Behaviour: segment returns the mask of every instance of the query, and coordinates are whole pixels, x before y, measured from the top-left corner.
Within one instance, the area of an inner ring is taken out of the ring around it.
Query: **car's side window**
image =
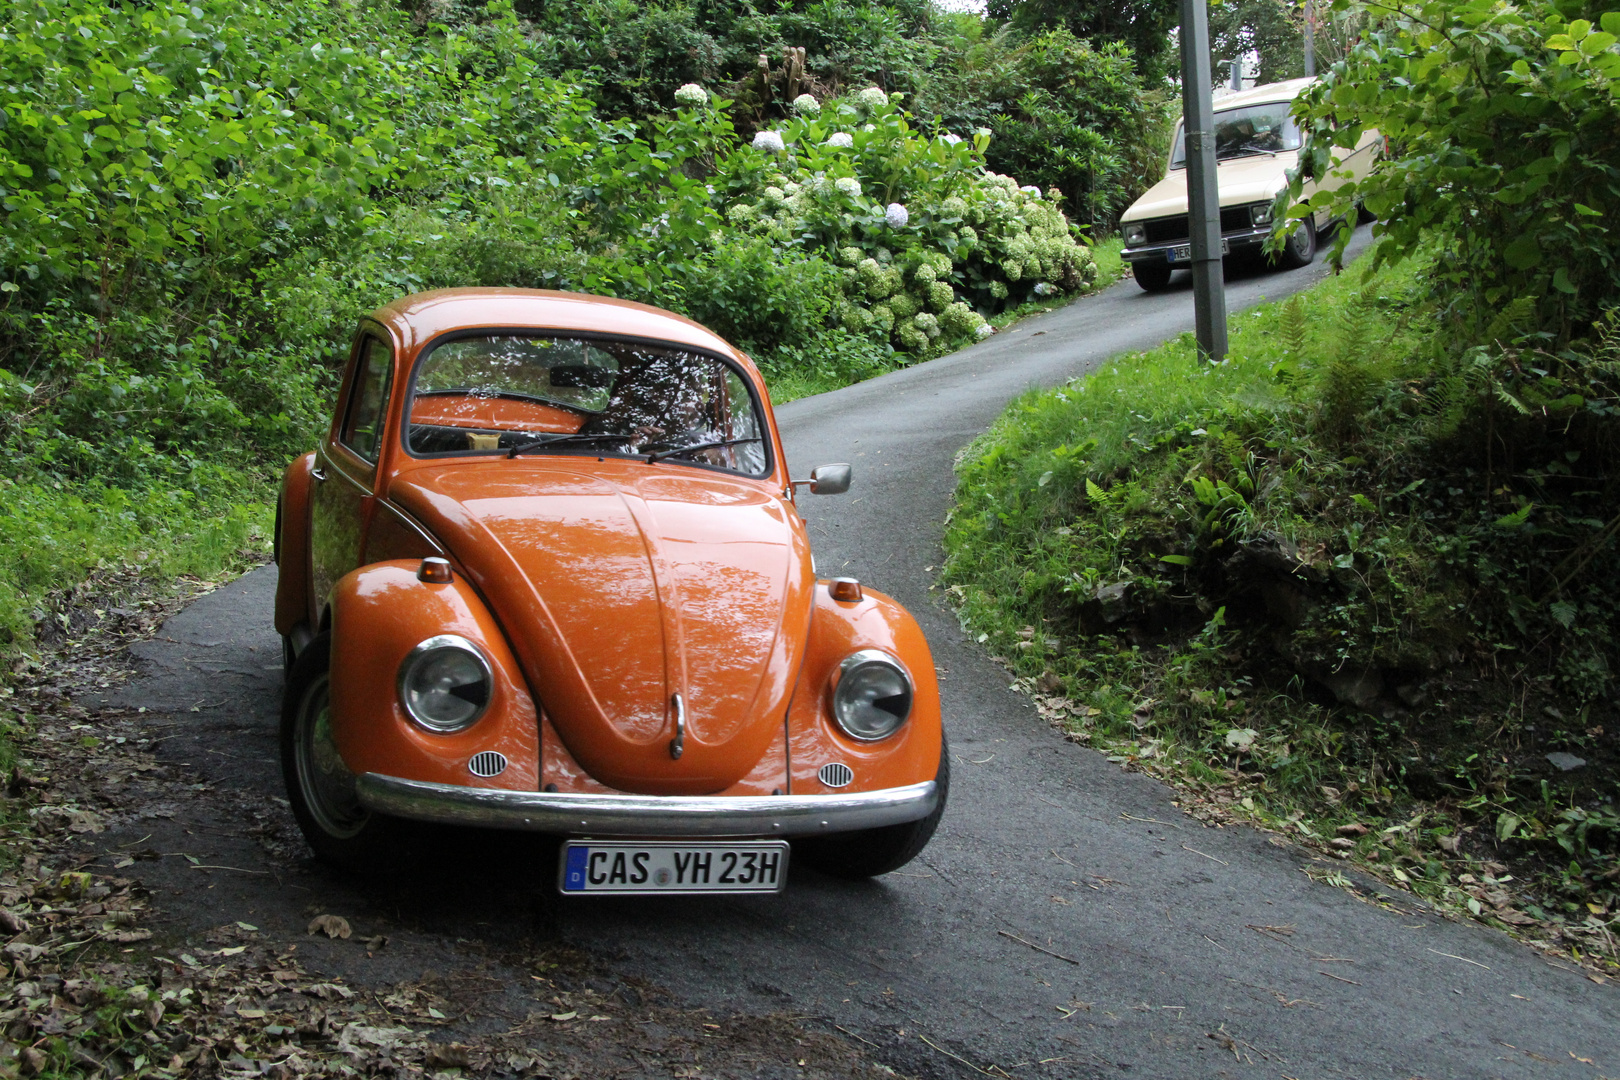
[[[373,463],[377,461],[391,382],[392,360],[390,348],[381,341],[368,336],[364,343],[344,424],[339,441],[367,461]]]

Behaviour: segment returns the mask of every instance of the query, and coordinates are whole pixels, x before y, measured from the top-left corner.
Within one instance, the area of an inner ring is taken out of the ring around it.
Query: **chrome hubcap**
[[[306,692],[299,714],[295,748],[298,777],[304,802],[321,830],[336,839],[348,839],[358,834],[368,821],[369,814],[359,803],[355,790],[354,776],[345,766],[332,738],[329,679],[323,674]]]

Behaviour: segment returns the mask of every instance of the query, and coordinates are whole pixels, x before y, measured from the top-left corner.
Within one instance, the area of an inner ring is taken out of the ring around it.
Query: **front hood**
[[[1234,158],[1218,163],[1217,182],[1220,205],[1224,207],[1271,200],[1286,184],[1285,172],[1297,164],[1297,152],[1290,151],[1276,154]],[[1188,213],[1187,169],[1176,169],[1136,200],[1120,219],[1124,223]]]
[[[683,466],[592,459],[570,462],[521,460],[424,468],[394,482],[389,495],[431,530],[462,566],[498,616],[529,683],[577,761],[601,782],[620,790],[653,794],[706,794],[726,789],[748,773],[780,730],[809,626],[813,577],[803,534],[784,501],[754,484]],[[686,708],[685,750],[677,760],[669,752],[675,732],[672,696],[679,693]]]

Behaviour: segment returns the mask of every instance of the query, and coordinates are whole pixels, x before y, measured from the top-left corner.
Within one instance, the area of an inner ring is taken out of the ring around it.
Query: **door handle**
[[[310,475],[314,480],[324,482],[327,478],[327,474],[319,465],[311,467]]]

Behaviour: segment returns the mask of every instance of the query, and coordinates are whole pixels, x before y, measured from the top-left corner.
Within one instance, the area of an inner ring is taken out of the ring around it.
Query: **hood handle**
[[[669,744],[669,750],[671,758],[679,761],[684,751],[684,746],[686,719],[684,702],[681,693],[674,693],[671,698],[671,706],[674,714],[675,730],[675,735]]]

